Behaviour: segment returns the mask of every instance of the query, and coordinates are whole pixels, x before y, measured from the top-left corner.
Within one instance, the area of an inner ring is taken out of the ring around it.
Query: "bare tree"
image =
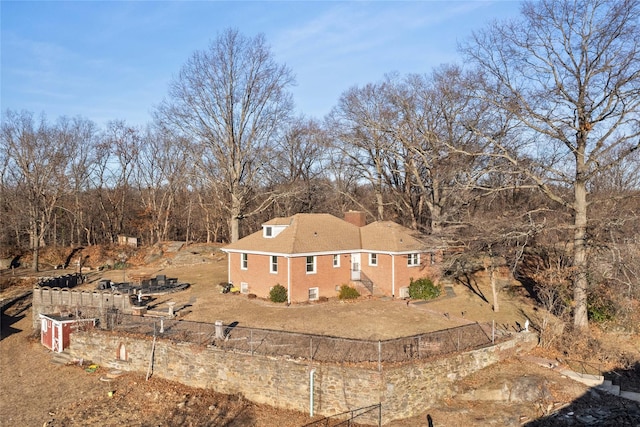
[[[1,135],[2,149],[8,161],[7,170],[16,186],[16,190],[25,200],[23,215],[28,219],[28,231],[30,238],[30,246],[33,252],[33,271],[39,271],[39,250],[45,243],[45,236],[52,223],[55,209],[66,188],[66,171],[69,158],[68,138],[55,126],[50,125],[43,116],[37,123],[31,113],[7,111],[3,118]]]
[[[478,84],[475,75],[463,73],[459,67],[448,65],[439,68],[429,75],[408,75],[391,96],[401,118],[395,128],[390,130],[396,139],[401,142],[405,152],[399,152],[396,156],[406,158],[406,168],[409,172],[411,185],[419,190],[420,203],[427,207],[429,215],[428,228],[437,233],[442,231],[445,226],[459,224],[460,219],[455,216],[460,206],[469,202],[471,188],[475,188],[481,178],[491,172],[491,165],[484,156],[469,156],[465,154],[477,151],[479,146],[478,137],[469,130],[468,122],[477,123],[484,110],[469,94],[470,87]]]
[[[153,243],[167,239],[169,233],[172,213],[176,208],[175,204],[178,191],[186,187],[186,178],[189,174],[187,154],[182,148],[183,144],[176,140],[169,134],[158,129],[148,129],[143,137],[137,160],[136,179],[143,209],[142,215],[146,218],[144,226],[149,232],[149,241]]]
[[[134,173],[142,140],[139,129],[126,124],[123,120],[116,120],[108,123],[99,148],[96,161],[97,165],[94,184],[98,192],[98,199],[103,217],[103,227],[109,241],[115,242],[118,234],[127,232],[125,225],[127,218],[131,216],[132,212],[129,208],[134,205],[131,199],[131,192]]]
[[[303,117],[298,117],[289,123],[282,137],[275,142],[271,161],[266,165],[264,182],[280,194],[273,208],[273,215],[282,216],[288,216],[301,212],[314,212],[327,192],[322,186],[325,177],[324,168],[327,161],[327,144],[323,130],[317,122]]]
[[[212,185],[219,184],[223,187],[228,199],[226,204],[231,242],[238,240],[240,219],[264,208],[269,203],[262,203],[246,212],[257,180],[257,175],[266,160],[270,145],[292,110],[291,95],[285,90],[295,81],[288,67],[276,63],[262,35],[252,38],[241,35],[237,30],[229,29],[217,37],[206,50],[195,52],[169,87],[169,98],[159,106],[156,116],[158,120],[190,141],[196,164]]]
[[[338,104],[329,115],[326,126],[330,134],[344,166],[355,170],[362,179],[370,185],[375,196],[375,211],[370,214],[377,220],[386,219],[384,195],[387,191],[388,175],[393,171],[394,155],[398,150],[394,146],[396,142],[388,131],[394,119],[396,112],[389,103],[388,90],[388,83],[383,82],[376,84],[368,84],[363,87],[354,87],[345,92],[341,97]]]
[[[88,229],[85,221],[87,216],[85,207],[86,203],[83,199],[90,187],[92,175],[96,166],[97,147],[99,143],[98,129],[94,122],[80,117],[69,119],[64,117],[59,120],[60,131],[65,139],[68,150],[69,161],[67,173],[69,181],[69,189],[72,193],[72,205],[65,210],[71,214],[70,233],[70,244],[82,244],[83,240],[90,244],[90,234],[84,232]]]
[[[492,148],[533,179],[546,196],[572,212],[574,230],[572,251],[575,274],[573,279],[574,325],[582,330],[587,328],[588,250],[587,234],[589,197],[589,184],[599,173],[608,170],[638,148],[640,132],[640,31],[638,27],[640,8],[637,0],[610,2],[599,0],[579,0],[567,1],[544,0],[537,2],[524,2],[522,9],[522,20],[518,22],[495,23],[485,30],[476,33],[463,50],[491,79],[487,83],[483,101],[512,115],[527,128],[520,137],[532,143],[526,151],[515,152],[496,140]],[[538,162],[533,169],[522,168],[519,156],[534,154]]]

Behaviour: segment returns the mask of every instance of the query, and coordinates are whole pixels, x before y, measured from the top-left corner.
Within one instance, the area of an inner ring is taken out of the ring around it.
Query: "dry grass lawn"
[[[343,301],[331,297],[328,302],[293,304],[288,306],[261,299],[248,299],[246,295],[221,294],[218,284],[227,280],[227,262],[225,257],[217,253],[205,258],[206,262],[187,265],[165,264],[132,268],[125,271],[113,270],[91,275],[91,282],[82,286],[92,290],[100,277],[122,282],[125,273],[127,278],[139,275],[147,275],[153,277],[159,273],[192,284],[187,290],[157,297],[153,304],[157,310],[168,310],[167,302],[172,301],[179,307],[186,305],[180,314],[180,318],[211,323],[221,319],[225,324],[236,322],[241,326],[330,335],[342,337],[378,340],[411,335],[454,327],[473,322],[490,323],[495,320],[497,326],[508,327],[512,332],[516,321],[523,325],[525,318],[521,308],[526,305],[502,293],[499,313],[493,312],[491,303],[484,300],[461,283],[452,285],[456,296],[452,298],[442,298],[427,303],[386,298],[361,297],[357,300]],[[491,295],[489,287],[481,281],[477,285],[480,292],[487,296]]]

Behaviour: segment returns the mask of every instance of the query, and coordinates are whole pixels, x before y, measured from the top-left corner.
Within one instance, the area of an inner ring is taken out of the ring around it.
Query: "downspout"
[[[291,266],[290,261],[291,263],[291,258],[287,256],[287,300],[288,304],[291,304]]]
[[[395,255],[392,254],[392,295],[394,299],[395,297]]]
[[[310,371],[309,376],[310,385],[309,406],[309,415],[311,419],[314,415],[314,384],[315,368]]]

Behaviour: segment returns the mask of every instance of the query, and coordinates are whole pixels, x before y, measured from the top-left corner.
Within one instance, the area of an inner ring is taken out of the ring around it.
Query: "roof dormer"
[[[264,224],[262,225],[263,231],[263,237],[266,238],[274,238],[288,226],[284,225]]]

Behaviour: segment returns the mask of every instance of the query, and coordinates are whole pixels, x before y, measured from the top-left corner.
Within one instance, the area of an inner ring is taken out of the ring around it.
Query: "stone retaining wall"
[[[314,413],[327,416],[382,402],[383,423],[424,413],[436,399],[453,394],[452,382],[520,351],[528,351],[536,345],[537,337],[532,333],[521,333],[509,341],[485,348],[458,354],[445,358],[377,369],[377,364],[370,366],[348,366],[312,363],[286,359],[225,352],[215,348],[160,340],[156,341],[153,362],[153,375],[197,387],[208,388],[227,394],[239,393],[255,402],[309,413],[310,397],[310,373],[314,370]],[[147,372],[152,351],[152,338],[120,336],[112,332],[94,330],[86,332],[77,332],[72,335],[70,350],[73,357],[87,359],[103,366],[129,371]]]

